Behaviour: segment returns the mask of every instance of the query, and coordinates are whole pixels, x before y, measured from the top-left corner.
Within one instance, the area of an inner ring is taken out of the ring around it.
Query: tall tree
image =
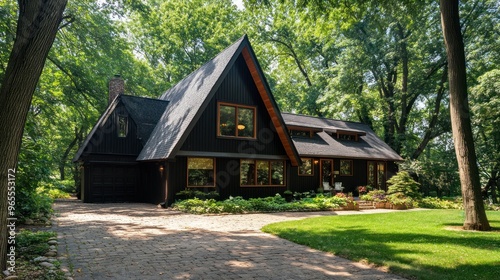
[[[240,30],[238,18],[239,13],[235,5],[229,0],[215,0],[211,1],[197,0],[167,0],[163,1],[153,0],[147,0],[138,5],[131,3],[127,4],[129,11],[129,34],[136,45],[134,51],[142,57],[155,71],[155,75],[161,80],[165,90],[199,67],[243,34]]]
[[[455,149],[459,170],[465,214],[464,229],[471,230],[490,230],[490,226],[486,215],[481,193],[479,174],[474,146],[467,90],[466,69],[465,53],[459,14],[459,0],[440,0],[441,23],[446,47],[448,66],[448,73],[450,97],[450,112]]]
[[[500,108],[500,70],[496,69],[486,73],[478,78],[478,84],[471,89],[471,110],[473,114],[473,130],[475,134],[475,141],[479,167],[483,180],[483,194],[491,197],[493,203],[498,203],[497,190],[500,186],[500,111],[496,108]]]
[[[48,53],[51,47],[62,19],[67,0],[18,0],[19,12],[17,24],[16,38],[9,59],[0,90],[0,136],[0,221],[0,265],[3,271],[6,266],[7,244],[7,204],[8,169],[15,169],[17,165],[17,160],[25,122],[33,94],[41,73]]]

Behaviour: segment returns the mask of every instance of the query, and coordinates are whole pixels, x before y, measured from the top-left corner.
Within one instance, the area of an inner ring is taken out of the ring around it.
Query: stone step
[[[369,201],[364,201],[358,200],[357,202],[359,206],[359,209],[375,209],[375,205],[374,207],[373,202]]]

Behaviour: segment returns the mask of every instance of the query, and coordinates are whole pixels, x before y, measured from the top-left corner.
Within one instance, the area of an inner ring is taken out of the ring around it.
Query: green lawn
[[[423,279],[500,279],[500,212],[487,212],[491,226],[497,231],[487,232],[476,232],[452,230],[447,228],[460,226],[463,221],[463,211],[457,210],[429,210],[410,212],[406,211],[383,214],[318,217],[309,219],[271,224],[264,227],[263,231],[274,234],[294,242],[325,251],[353,260],[366,262],[389,268],[391,272],[410,278]]]

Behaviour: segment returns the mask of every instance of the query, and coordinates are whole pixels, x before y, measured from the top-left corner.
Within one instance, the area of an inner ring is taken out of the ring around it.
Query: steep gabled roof
[[[84,141],[75,155],[72,162],[76,162],[81,159],[80,158],[83,152],[87,147],[89,143],[96,131],[106,123],[106,121],[116,107],[119,102],[118,99],[118,95],[108,106],[97,122],[94,126],[91,131],[87,136]]]
[[[125,106],[131,117],[137,125],[137,134],[140,139],[142,144],[145,145],[151,134],[165,110],[169,102],[164,100],[155,99],[147,98],[125,95],[121,95],[120,99]]]
[[[75,155],[72,161],[78,161],[88,145],[93,136],[99,128],[103,126],[118,104],[122,101],[131,118],[136,123],[138,136],[141,140],[142,144],[144,145],[166,108],[168,104],[168,101],[140,97],[125,95],[118,95],[109,105],[96,124],[86,138]]]
[[[379,160],[400,161],[404,160],[398,154],[376,135],[372,129],[366,124],[315,117],[285,113],[282,114],[287,126],[309,127],[323,130],[318,132],[311,138],[294,137],[292,139],[298,151],[301,156],[315,156],[345,158],[370,159]],[[339,131],[353,132],[359,135],[359,141],[348,141],[335,139],[329,133]]]
[[[243,55],[262,98],[280,138],[293,165],[297,165],[300,161],[297,151],[294,147],[278,108],[256,59],[248,39],[245,35],[214,58],[189,75],[163,94],[160,98],[170,102],[143,149],[136,160],[147,161],[173,159],[217,90],[219,86],[239,56]]]

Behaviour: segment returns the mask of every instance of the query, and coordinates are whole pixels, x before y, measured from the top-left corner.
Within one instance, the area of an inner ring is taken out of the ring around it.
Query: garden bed
[[[338,210],[348,205],[349,199],[339,197],[320,194],[313,197],[306,197],[299,200],[288,202],[281,195],[277,194],[273,197],[244,199],[241,197],[234,197],[221,201],[217,201],[214,199],[207,199],[203,200],[198,198],[189,199],[176,202],[172,207],[173,209],[196,214],[210,214],[231,213],[235,214],[248,213],[271,212],[300,211],[325,211]]]

